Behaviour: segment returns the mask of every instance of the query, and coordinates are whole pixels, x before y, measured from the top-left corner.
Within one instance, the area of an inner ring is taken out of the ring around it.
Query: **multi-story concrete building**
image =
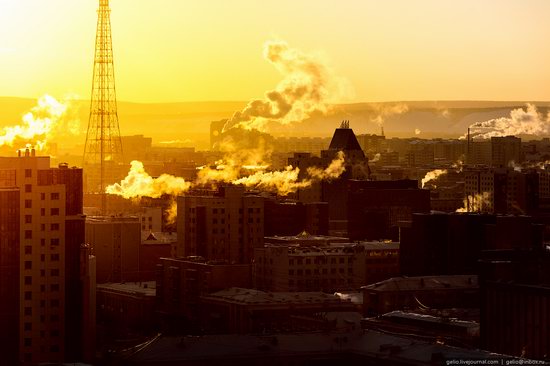
[[[110,217],[98,216],[86,218],[86,242],[90,244],[97,260],[97,283],[118,282],[133,282],[141,280],[139,274],[139,259],[141,239],[141,225],[137,217]]]
[[[319,291],[330,292],[355,289],[368,284],[392,277],[399,273],[399,243],[365,242],[353,244],[339,244],[307,246],[271,244],[264,247],[255,249],[254,268],[254,283],[257,288],[268,291]]]
[[[540,175],[534,171],[518,171],[508,168],[493,169],[479,168],[475,167],[466,169],[464,173],[464,178],[465,184],[464,189],[466,209],[470,212],[496,213],[503,214],[507,213],[518,214],[532,213],[538,208]]]
[[[507,136],[503,137],[491,137],[491,146],[492,166],[497,167],[508,167],[512,163],[520,164],[523,161],[522,156],[522,150],[521,139],[517,137],[513,136]]]
[[[186,195],[177,199],[177,221],[178,243],[176,253],[177,257],[200,256],[208,260],[221,260],[231,263],[250,263],[253,253],[253,248],[263,246],[264,228],[264,198],[257,195],[245,194],[245,188],[241,186],[223,186],[213,195],[202,196],[194,195]]]
[[[211,262],[198,257],[190,257],[188,258],[162,258],[157,268],[157,276],[156,281],[157,285],[156,300],[159,311],[167,327],[172,328],[183,324],[196,323],[200,310],[200,296],[231,287],[251,287],[251,264],[230,264],[222,262]]]
[[[21,363],[58,362],[81,359],[83,346],[82,341],[82,293],[80,252],[84,241],[84,219],[82,215],[82,170],[61,165],[57,168],[50,168],[50,157],[36,156],[34,150],[27,149],[14,158],[0,158],[0,175],[2,187],[12,187],[19,190],[19,200],[13,190],[1,192],[7,200],[2,209],[9,216],[5,239],[9,252],[7,264],[13,263],[14,250],[19,252],[18,296],[14,298],[2,297],[0,301],[17,304],[19,315],[19,331],[10,336],[18,338],[18,345],[12,350],[18,350],[17,358]],[[19,223],[19,235],[15,237],[14,229]],[[13,218],[19,216],[18,222]],[[13,296],[14,291],[8,288]]]

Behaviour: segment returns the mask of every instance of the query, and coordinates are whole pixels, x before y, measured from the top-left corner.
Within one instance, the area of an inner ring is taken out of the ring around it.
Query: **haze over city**
[[[550,1],[350,0],[256,1],[0,0],[0,363],[8,365],[82,364],[87,365],[323,365],[341,362],[354,365],[543,364],[550,362],[550,79],[547,17],[550,12]]]

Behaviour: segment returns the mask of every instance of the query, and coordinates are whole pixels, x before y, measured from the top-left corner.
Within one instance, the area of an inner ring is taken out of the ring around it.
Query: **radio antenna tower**
[[[91,192],[99,192],[101,196],[101,206],[102,214],[106,214],[106,198],[105,189],[108,184],[112,184],[115,177],[115,170],[118,165],[123,163],[122,152],[122,145],[118,120],[112,42],[109,0],[99,0],[98,16],[95,49],[93,77],[89,119],[84,154],[84,165],[87,169],[88,181],[87,190]]]

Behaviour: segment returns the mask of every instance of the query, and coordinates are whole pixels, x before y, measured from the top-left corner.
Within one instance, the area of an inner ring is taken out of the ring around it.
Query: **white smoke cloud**
[[[421,181],[421,185],[423,189],[424,187],[428,182],[436,180],[441,176],[448,173],[447,169],[441,170],[443,169],[434,169],[436,170],[429,171],[424,177]],[[435,184],[431,183],[434,187],[435,189]]]
[[[127,199],[141,197],[147,197],[158,198],[165,194],[173,195],[177,195],[186,191],[190,188],[191,184],[180,177],[176,177],[168,174],[163,174],[157,178],[151,177],[145,170],[142,162],[138,161],[132,161],[130,170],[126,178],[119,183],[112,184],[106,188],[106,193],[121,196]]]
[[[415,135],[419,135],[421,132],[421,130],[417,128],[416,128],[414,132],[415,132]]]
[[[511,111],[509,117],[503,117],[475,123],[470,126],[470,131],[474,138],[483,139],[489,139],[492,137],[499,137],[524,134],[541,136],[550,134],[550,113],[545,117],[538,111],[536,106],[532,104],[527,104],[525,108],[518,108]],[[466,134],[462,138],[466,138]]]
[[[224,132],[231,128],[259,129],[264,130],[268,122],[275,122],[286,124],[306,119],[316,112],[326,113],[329,109],[329,101],[339,96],[344,88],[342,80],[334,76],[330,68],[317,57],[302,52],[296,49],[290,48],[288,44],[282,41],[268,41],[264,46],[264,56],[284,77],[274,89],[266,92],[264,99],[254,99],[241,111],[235,113],[223,128]]]
[[[328,180],[335,179],[341,176],[345,169],[345,154],[341,151],[339,151],[336,158],[332,161],[326,169],[322,169],[314,167],[309,167],[307,170],[308,175],[315,179],[322,180]]]

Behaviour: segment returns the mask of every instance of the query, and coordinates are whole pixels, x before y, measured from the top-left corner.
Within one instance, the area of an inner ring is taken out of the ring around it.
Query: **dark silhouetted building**
[[[482,255],[480,266],[481,270],[480,280],[481,300],[481,346],[485,349],[496,352],[500,351],[512,355],[547,360],[550,353],[550,255],[547,247],[539,244],[530,248],[484,251]]]
[[[417,180],[401,180],[397,181],[350,181],[346,191],[340,193],[344,200],[331,203],[336,206],[333,210],[345,211],[348,219],[347,226],[348,235],[351,240],[368,240],[391,239],[395,241],[399,240],[398,222],[411,219],[413,213],[426,213],[430,211],[430,191],[419,189]]]
[[[200,296],[232,287],[251,287],[251,264],[230,264],[222,262],[208,261],[198,257],[172,259],[162,258],[157,268],[157,308],[161,315],[166,327],[171,328],[176,325],[183,324],[196,323],[200,309]]]
[[[296,235],[301,232],[304,231],[314,235],[328,235],[329,224],[328,215],[328,203],[324,202],[318,202],[304,203],[297,201],[278,201],[274,199],[266,199],[265,202],[264,212],[265,216],[264,220],[265,224],[264,231],[264,236],[287,236]]]
[[[530,247],[535,243],[542,243],[542,226],[533,224],[533,218],[526,216],[505,216],[456,213],[432,213],[428,214],[412,214],[412,222],[402,225],[400,233],[401,245],[400,260],[401,274],[409,276],[436,275],[448,275],[474,273],[478,273],[478,267],[477,263],[482,250],[490,249]]]
[[[253,253],[253,248],[262,246],[264,234],[264,198],[257,195],[245,194],[245,188],[241,186],[224,186],[212,195],[194,195],[190,194],[178,198],[177,211],[177,221],[178,243],[176,253],[177,257],[199,256],[209,260],[214,260],[245,264],[250,263]]]
[[[225,333],[247,334],[265,332],[284,331],[288,332],[300,330],[304,330],[304,323],[314,323],[314,329],[324,328],[312,321],[306,318],[315,318],[316,314],[330,312],[355,312],[355,306],[349,300],[345,300],[335,295],[319,292],[265,292],[251,289],[234,287],[201,297],[201,303],[202,323],[205,328],[214,331]]]

